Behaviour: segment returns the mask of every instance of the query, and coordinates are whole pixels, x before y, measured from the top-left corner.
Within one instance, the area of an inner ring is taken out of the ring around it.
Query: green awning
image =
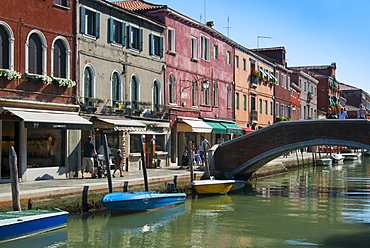
[[[227,133],[232,134],[243,134],[242,128],[233,123],[221,122],[221,123],[225,128],[226,126],[227,132]]]
[[[215,122],[205,121],[205,123],[212,127],[212,132],[215,133],[227,133],[227,131],[226,127],[219,123],[220,122]]]

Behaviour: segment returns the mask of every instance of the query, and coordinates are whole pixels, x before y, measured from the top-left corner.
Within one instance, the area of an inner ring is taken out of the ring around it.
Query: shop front
[[[79,116],[77,112],[55,111],[49,110],[1,107],[0,112],[1,123],[0,128],[2,134],[1,139],[1,149],[2,153],[1,160],[1,172],[0,176],[1,180],[5,180],[9,179],[9,148],[14,147],[18,157],[18,168],[19,178],[26,181],[72,177],[75,176],[77,171],[80,166],[80,154],[81,130],[91,130],[92,123]]]

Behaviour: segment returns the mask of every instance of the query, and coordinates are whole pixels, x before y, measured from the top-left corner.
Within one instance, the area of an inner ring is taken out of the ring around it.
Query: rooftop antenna
[[[257,36],[257,48],[259,48],[259,40],[260,38],[271,39],[271,37],[263,36]]]
[[[227,22],[227,26],[223,28],[226,28],[227,30],[227,36],[229,39],[229,32],[230,28],[234,28],[232,27],[230,27],[229,23],[230,19],[228,14]]]

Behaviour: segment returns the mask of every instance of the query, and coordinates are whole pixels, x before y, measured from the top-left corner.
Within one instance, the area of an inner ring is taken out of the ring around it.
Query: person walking
[[[366,119],[366,114],[367,114],[366,110],[365,110],[363,105],[361,104],[359,107],[358,113],[357,114],[357,118],[362,119]]]
[[[202,165],[204,164],[204,160],[206,156],[206,154],[207,148],[211,148],[211,146],[207,139],[206,139],[204,135],[202,135],[201,138],[201,144],[199,148],[200,156],[202,160]]]
[[[343,107],[342,107],[340,112],[338,112],[338,118],[341,119],[347,119],[348,117],[347,113]]]
[[[329,108],[327,114],[326,115],[326,119],[338,119],[337,115],[334,114],[336,113],[333,113],[331,108]]]
[[[96,152],[95,147],[92,141],[92,136],[88,136],[87,140],[84,144],[84,150],[82,162],[82,169],[81,171],[82,175],[82,179],[84,179],[84,173],[87,171],[91,172],[92,177],[95,178],[94,165],[94,157],[97,153]]]
[[[120,177],[123,177],[123,170],[122,166],[123,156],[121,154],[121,150],[119,149],[117,149],[116,153],[113,160],[114,160],[115,169],[114,169],[112,177],[115,177],[115,174],[118,169],[120,173]]]

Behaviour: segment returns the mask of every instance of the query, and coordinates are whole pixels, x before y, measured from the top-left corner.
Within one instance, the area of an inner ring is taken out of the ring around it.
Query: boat
[[[241,180],[225,180],[211,179],[208,179],[204,180],[196,180],[192,182],[192,185],[198,194],[202,195],[207,194],[205,195],[214,194],[225,194],[243,189],[245,186],[246,182]]]
[[[113,213],[119,213],[132,212],[152,210],[160,209],[173,206],[180,203],[184,202],[186,199],[186,193],[160,193],[153,191],[145,191],[143,192],[120,192],[110,193],[104,196],[102,200],[103,205],[109,209]]]
[[[332,158],[328,157],[322,157],[324,158],[317,159],[315,160],[316,164],[316,165],[323,166],[328,166],[332,165]]]
[[[342,154],[332,154],[331,157],[333,163],[343,163],[344,157]]]
[[[65,211],[58,209],[52,210],[28,210],[24,211],[4,212],[0,213],[0,243],[6,242],[34,235],[53,230],[65,227],[66,225],[69,213]]]
[[[344,155],[344,160],[356,160],[360,159],[361,155],[361,153],[342,153],[343,157]]]

